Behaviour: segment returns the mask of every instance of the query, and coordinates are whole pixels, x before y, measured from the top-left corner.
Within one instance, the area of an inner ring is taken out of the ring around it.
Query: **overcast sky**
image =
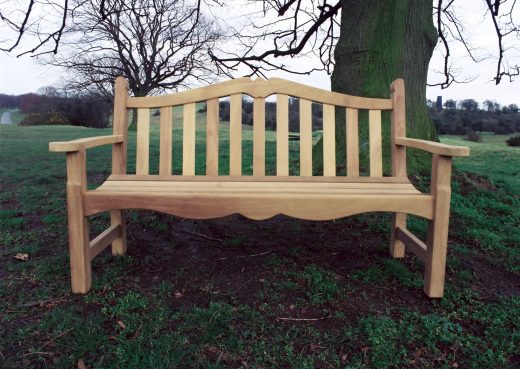
[[[497,87],[492,79],[496,68],[496,61],[492,55],[497,47],[492,25],[488,19],[483,22],[483,1],[465,0],[458,0],[458,13],[466,27],[465,31],[469,36],[470,43],[477,47],[476,54],[486,60],[476,63],[472,62],[461,46],[452,46],[451,52],[454,57],[455,67],[459,72],[459,78],[463,79],[467,78],[474,79],[471,83],[459,84],[454,84],[447,89],[428,87],[427,94],[429,99],[435,100],[438,95],[442,95],[444,100],[451,99],[459,100],[467,98],[473,98],[480,102],[486,99],[496,100],[503,105],[514,103],[520,106],[520,77],[512,83],[505,79]],[[63,71],[52,67],[40,65],[27,55],[18,59],[0,52],[0,93],[15,94],[20,94],[37,91],[40,87],[52,85],[58,82]],[[316,73],[310,76],[290,75],[272,71],[268,76],[275,76],[294,80],[330,90],[330,77],[323,73]],[[436,51],[430,65],[429,83],[440,82],[442,76],[435,75],[435,71],[441,70],[443,66],[440,52]],[[516,52],[515,56],[509,59],[509,63],[513,65],[520,65],[520,53]],[[301,63],[306,61],[297,60]]]

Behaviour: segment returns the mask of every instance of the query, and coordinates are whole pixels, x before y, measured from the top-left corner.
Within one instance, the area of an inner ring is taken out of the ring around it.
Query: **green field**
[[[114,258],[106,251],[93,261],[93,290],[83,297],[70,294],[67,244],[65,190],[65,155],[47,152],[49,142],[111,133],[109,129],[100,130],[65,126],[0,126],[0,368],[75,368],[81,359],[88,368],[467,368],[516,368],[520,366],[520,150],[504,145],[505,136],[484,136],[484,143],[471,143],[456,137],[442,137],[443,142],[471,146],[472,156],[455,160],[446,290],[443,300],[429,300],[422,292],[423,265],[411,256],[396,261],[388,257],[389,214],[369,214],[328,222],[297,221],[281,217],[256,223],[235,215],[222,220],[190,221],[147,211],[131,211],[128,216],[128,256]],[[89,187],[96,187],[109,172],[110,147],[88,150]],[[228,130],[226,123],[221,123],[220,173],[227,173]],[[244,126],[244,172],[250,175],[252,161],[250,128]],[[158,171],[158,133],[156,123],[151,126],[151,171]],[[196,172],[204,173],[203,125],[199,123]],[[267,170],[274,170],[275,154],[274,132],[267,132]],[[180,162],[182,152],[180,126],[174,126],[174,161]],[[93,217],[91,224],[92,237],[107,226],[106,215]],[[135,168],[135,132],[130,132],[129,170]],[[413,218],[408,226],[415,232],[425,235],[425,221]],[[290,158],[293,175],[298,172],[297,144],[292,143]],[[414,178],[419,187],[427,187],[428,178]],[[18,253],[29,254],[27,262],[12,258]],[[180,164],[174,164],[174,172],[180,172]]]

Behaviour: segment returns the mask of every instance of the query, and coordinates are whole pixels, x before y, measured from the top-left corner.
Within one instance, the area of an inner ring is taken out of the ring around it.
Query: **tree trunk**
[[[335,50],[335,67],[332,77],[332,90],[346,94],[370,97],[389,98],[389,86],[396,78],[404,78],[406,86],[407,137],[437,140],[437,135],[427,112],[426,97],[426,84],[429,62],[438,37],[432,19],[432,0],[343,0],[342,8],[340,37]],[[336,116],[337,124],[337,162],[341,167],[345,161],[345,114],[338,109]],[[429,157],[416,150],[408,150],[408,165],[410,169],[422,172],[429,170],[430,164]],[[389,114],[383,114],[383,149],[385,174],[390,172],[390,123]],[[361,113],[360,118],[360,143],[361,157],[367,158],[368,140],[368,114]],[[317,162],[321,161],[321,144],[315,150]],[[362,169],[367,170],[367,161],[361,161]]]

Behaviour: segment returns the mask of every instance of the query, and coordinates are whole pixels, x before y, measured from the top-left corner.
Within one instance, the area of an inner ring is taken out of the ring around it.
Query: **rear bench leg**
[[[429,225],[425,267],[424,291],[430,298],[439,298],[443,296],[445,280],[446,258],[447,253],[448,231],[450,207],[451,189],[451,157],[437,155],[433,155],[431,192],[434,197],[434,213]]]
[[[406,213],[392,213],[392,229],[390,245],[390,253],[393,258],[403,258],[405,254],[405,246],[403,242],[397,238],[397,228],[406,229],[406,225],[407,215]]]
[[[91,286],[91,270],[88,220],[84,212],[82,195],[86,189],[86,173],[85,150],[67,153],[67,195],[68,225],[72,291],[75,293],[87,293]]]
[[[120,210],[110,211],[111,221],[111,226],[115,226],[120,225],[120,232],[119,236],[112,241],[112,255],[122,255],[126,254],[127,247],[126,240],[126,226],[125,215],[124,211]]]

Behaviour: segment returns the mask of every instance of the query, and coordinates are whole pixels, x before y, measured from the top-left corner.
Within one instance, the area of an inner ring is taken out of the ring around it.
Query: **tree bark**
[[[426,84],[429,62],[437,40],[437,33],[432,20],[433,8],[432,0],[343,0],[342,7],[340,38],[335,49],[335,68],[332,75],[332,90],[346,94],[370,97],[389,98],[389,86],[396,78],[404,78],[406,86],[407,136],[421,139],[438,140],[437,135],[427,112],[426,97]],[[345,162],[345,115],[343,109],[337,109],[336,118],[337,163],[341,168]],[[360,144],[362,169],[367,170],[368,128],[368,114],[360,113]],[[430,158],[418,151],[408,150],[408,168],[422,172],[430,170]],[[385,173],[390,173],[390,121],[389,114],[383,114],[383,152]],[[314,157],[320,162],[322,150],[321,145],[317,145]]]

